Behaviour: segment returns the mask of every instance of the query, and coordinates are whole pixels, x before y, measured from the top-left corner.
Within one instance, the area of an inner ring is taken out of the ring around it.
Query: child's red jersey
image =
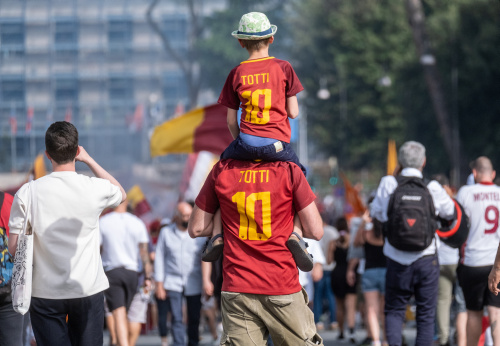
[[[274,295],[292,294],[300,291],[301,287],[298,278],[298,270],[286,243],[293,229],[294,214],[312,203],[315,197],[300,168],[292,162],[271,162],[259,163],[229,159],[220,161],[214,166],[196,200],[196,205],[205,212],[214,213],[220,207],[224,232],[223,291],[257,294]]]
[[[289,143],[291,135],[290,126],[286,110],[286,99],[299,93],[303,88],[298,78],[289,62],[271,57],[244,61],[230,72],[219,98],[218,103],[232,109],[242,108],[240,132],[256,136],[276,139]]]

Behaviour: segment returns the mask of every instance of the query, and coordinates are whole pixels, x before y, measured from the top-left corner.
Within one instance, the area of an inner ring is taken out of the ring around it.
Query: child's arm
[[[240,131],[238,126],[237,117],[237,110],[229,108],[228,107],[227,114],[227,124],[233,138],[235,140],[238,136]]]
[[[287,114],[289,118],[294,119],[299,115],[299,108],[297,98],[295,95],[286,99],[286,108]]]

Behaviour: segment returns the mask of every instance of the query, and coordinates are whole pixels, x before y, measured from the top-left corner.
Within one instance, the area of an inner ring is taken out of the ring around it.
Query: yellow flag
[[[44,155],[45,154],[41,153],[35,158],[33,166],[33,172],[34,180],[35,180],[46,175],[47,174],[44,159]]]
[[[396,144],[394,140],[389,140],[388,143],[387,167],[387,175],[392,175],[397,165],[397,157]]]

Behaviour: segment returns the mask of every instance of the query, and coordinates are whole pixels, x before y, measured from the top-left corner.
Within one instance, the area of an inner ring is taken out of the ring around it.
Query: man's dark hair
[[[271,38],[264,38],[266,39],[254,40],[241,40],[245,48],[250,52],[257,51],[269,45],[269,39]]]
[[[64,164],[73,161],[76,156],[78,148],[78,132],[75,126],[68,122],[64,121],[58,121],[50,125],[46,132],[45,141],[46,150],[49,156],[58,164]]]

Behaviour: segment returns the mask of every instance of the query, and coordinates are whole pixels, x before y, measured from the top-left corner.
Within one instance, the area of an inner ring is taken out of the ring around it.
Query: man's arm
[[[499,245],[494,263],[488,278],[488,286],[491,292],[497,295],[500,291],[498,287],[498,283],[500,282],[500,245]]]
[[[18,234],[9,233],[8,244],[8,248],[9,252],[12,256],[16,256],[15,255],[17,248]]]
[[[82,162],[86,164],[97,178],[106,179],[112,184],[116,186],[120,189],[122,196],[121,202],[124,202],[126,198],[126,192],[118,181],[110,174],[95,161],[86,151],[82,146],[79,146],[79,150],[78,154],[75,159]]]
[[[212,267],[212,263],[210,262],[206,262],[202,261],[201,263],[202,277],[202,285],[204,294],[208,297],[212,296],[214,292],[214,286],[211,280]]]
[[[227,124],[233,138],[233,140],[237,138],[240,132],[237,119],[237,110],[228,107],[227,112]]]
[[[313,200],[309,205],[298,212],[299,217],[303,228],[302,232],[304,237],[316,240],[320,240],[323,236],[324,232],[323,227],[323,223],[320,214]]]
[[[160,232],[157,243],[156,250],[154,266],[154,273],[156,284],[156,294],[157,298],[161,300],[165,300],[167,296],[163,283],[165,278],[164,263],[165,260],[164,255],[164,245],[165,241],[164,237],[165,237],[164,233],[168,231],[168,230],[165,226]]]
[[[371,202],[370,213],[371,217],[376,219],[382,222],[386,222],[388,219],[387,214],[387,210],[391,194],[393,193],[397,186],[397,180],[392,176],[386,176],[382,178],[382,179],[377,189],[376,195],[372,203]]]
[[[191,214],[188,226],[188,231],[189,235],[193,238],[210,236],[212,235],[213,223],[214,214],[209,213],[204,211],[195,205]]]
[[[145,276],[147,278],[151,278],[152,272],[153,272],[152,268],[152,264],[149,257],[148,247],[149,243],[140,243],[139,246],[140,257],[143,265]]]
[[[437,212],[440,217],[447,220],[451,220],[455,214],[455,205],[453,201],[450,196],[446,193],[445,189],[436,181],[431,181],[427,187],[431,194],[436,212]]]

